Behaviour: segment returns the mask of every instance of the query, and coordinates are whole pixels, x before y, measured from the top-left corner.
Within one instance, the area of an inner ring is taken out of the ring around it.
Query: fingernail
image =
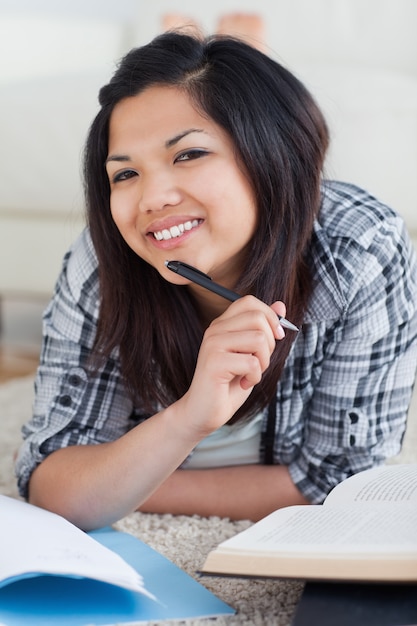
[[[283,328],[280,323],[278,323],[277,328],[277,334],[279,339],[281,339],[285,337],[285,332]]]

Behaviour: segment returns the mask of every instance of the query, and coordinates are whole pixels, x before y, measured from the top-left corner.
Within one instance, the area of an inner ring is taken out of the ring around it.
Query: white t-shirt
[[[232,425],[225,425],[201,441],[194,449],[192,453],[184,462],[181,467],[187,469],[201,469],[215,467],[251,464],[256,464],[260,462],[260,446],[261,428],[263,416],[260,412],[251,421],[240,423],[238,422]]]

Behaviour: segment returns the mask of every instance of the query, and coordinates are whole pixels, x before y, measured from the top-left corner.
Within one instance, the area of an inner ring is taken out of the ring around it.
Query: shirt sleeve
[[[43,341],[39,366],[35,382],[35,398],[32,417],[22,430],[24,440],[19,452],[16,464],[19,491],[23,497],[27,497],[28,483],[32,472],[51,452],[66,446],[82,444],[94,444],[115,440],[131,427],[132,404],[121,380],[117,355],[113,355],[101,367],[95,367],[90,358],[96,330],[98,295],[97,271],[92,258],[91,243],[85,233],[65,258],[53,297],[43,316]]]
[[[350,475],[384,462],[387,458],[399,453],[406,425],[407,414],[415,380],[417,357],[417,275],[416,260],[412,245],[400,219],[392,216],[370,229],[361,229],[360,219],[357,225],[357,237],[341,238],[335,253],[335,262],[338,272],[339,285],[345,296],[344,311],[339,319],[326,325],[325,335],[320,355],[319,374],[309,403],[306,407],[302,442],[298,455],[289,465],[290,474],[301,492],[313,503],[321,503],[334,486]]]

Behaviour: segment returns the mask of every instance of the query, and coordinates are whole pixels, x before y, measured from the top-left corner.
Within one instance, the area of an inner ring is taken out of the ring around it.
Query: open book
[[[374,581],[400,581],[417,582],[417,464],[378,467],[352,476],[333,489],[322,505],[292,506],[278,510],[232,538],[223,542],[209,554],[201,571],[208,574],[329,580]]]

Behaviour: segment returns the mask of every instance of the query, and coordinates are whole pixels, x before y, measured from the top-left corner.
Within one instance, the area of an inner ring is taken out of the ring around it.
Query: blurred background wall
[[[258,41],[262,38],[267,53],[288,67],[308,85],[326,114],[333,136],[326,167],[327,176],[359,183],[402,213],[412,233],[417,235],[417,0],[212,0],[205,2],[181,0],[0,0],[0,298],[24,294],[29,297],[49,297],[66,248],[83,226],[83,199],[80,173],[83,144],[90,123],[97,109],[97,91],[108,80],[119,58],[131,47],[145,43],[175,19],[196,22],[207,34],[216,31],[224,18],[237,11],[259,17],[262,26]]]

